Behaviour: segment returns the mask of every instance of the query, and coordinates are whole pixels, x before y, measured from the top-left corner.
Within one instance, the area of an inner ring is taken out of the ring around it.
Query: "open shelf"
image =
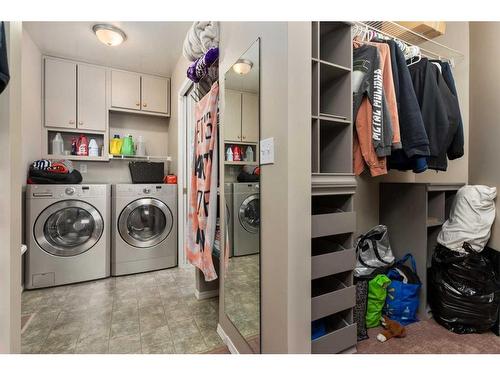
[[[335,274],[352,270],[355,266],[355,252],[352,246],[352,234],[348,233],[346,234],[334,235],[330,236],[315,238],[312,239],[311,247],[312,251],[311,268],[311,276],[312,280]]]
[[[320,159],[319,170],[320,173],[348,173],[352,172],[352,128],[343,123],[321,120],[319,120],[319,131],[320,135],[319,148]],[[342,126],[336,126],[340,124]]]
[[[325,326],[325,334],[313,340],[312,339],[311,352],[314,354],[320,354],[339,353],[355,345],[357,332],[356,325],[352,323],[352,311],[349,309],[324,318],[315,322],[317,324],[319,323]]]
[[[329,64],[319,63],[320,88],[319,113],[321,114],[335,116],[346,120],[350,120],[352,111],[351,104],[352,100],[351,83],[351,76],[350,71],[341,69],[338,68]]]
[[[227,165],[232,165],[239,166],[250,165],[254,166],[258,165],[258,162],[240,161],[225,161],[224,164]]]
[[[352,41],[351,36],[351,27],[348,23],[340,22],[319,22],[320,45],[319,43],[320,52],[319,55],[320,59],[329,62],[343,66],[347,68],[351,67],[352,56],[347,52],[350,51]]]
[[[59,129],[57,130],[47,129],[47,153],[45,157],[53,159],[64,159],[76,161],[108,161],[108,155],[104,151],[105,133],[83,132],[79,130],[74,132],[73,129],[69,131]],[[78,139],[80,134],[85,134],[90,143],[91,138],[95,140],[98,146],[99,156],[83,156],[62,154],[62,155],[52,153],[52,141],[57,133],[60,133],[62,137],[64,146],[64,150],[69,152],[71,149],[72,139],[74,138]]]
[[[355,231],[356,216],[353,210],[353,195],[322,195],[312,196],[312,208],[311,231],[312,238],[322,237],[345,233],[350,233]]]

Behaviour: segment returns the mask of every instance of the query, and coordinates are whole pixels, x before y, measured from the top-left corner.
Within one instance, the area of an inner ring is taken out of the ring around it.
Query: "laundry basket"
[[[129,166],[131,177],[133,183],[162,183],[164,176],[164,162],[130,162]]]

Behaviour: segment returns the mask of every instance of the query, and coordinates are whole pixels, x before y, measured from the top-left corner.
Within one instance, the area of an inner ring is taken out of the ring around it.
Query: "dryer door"
[[[240,223],[245,230],[251,233],[258,233],[260,224],[260,211],[259,194],[253,194],[245,199],[240,206],[238,214]]]
[[[96,208],[86,202],[75,200],[64,200],[56,203],[46,208],[38,217],[35,222],[34,229],[34,236],[39,246],[46,252],[54,256],[67,257],[79,255],[91,249],[99,240],[103,232],[104,226],[103,218]]]
[[[123,209],[118,220],[118,230],[122,239],[132,246],[140,248],[147,248],[155,246],[167,238],[171,231],[173,226],[173,216],[167,205],[158,199],[150,198],[142,198],[132,202]]]

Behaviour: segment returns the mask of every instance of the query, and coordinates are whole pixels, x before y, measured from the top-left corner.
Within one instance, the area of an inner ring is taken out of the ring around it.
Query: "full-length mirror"
[[[224,145],[224,167],[225,197],[229,246],[229,257],[224,286],[224,310],[230,320],[249,344],[254,352],[260,352],[260,184],[259,154],[260,122],[259,112],[260,92],[259,40],[256,40],[250,47],[231,67],[225,74]]]

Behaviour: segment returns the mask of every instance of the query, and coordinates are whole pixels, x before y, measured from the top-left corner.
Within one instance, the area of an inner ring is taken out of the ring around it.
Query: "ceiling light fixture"
[[[253,66],[253,64],[250,60],[244,59],[240,59],[236,61],[236,62],[232,67],[234,71],[235,72],[240,75],[245,75],[249,73]]]
[[[96,24],[91,28],[99,40],[103,43],[109,46],[115,46],[119,45],[124,42],[127,38],[126,34],[120,29],[112,25],[108,24]]]

